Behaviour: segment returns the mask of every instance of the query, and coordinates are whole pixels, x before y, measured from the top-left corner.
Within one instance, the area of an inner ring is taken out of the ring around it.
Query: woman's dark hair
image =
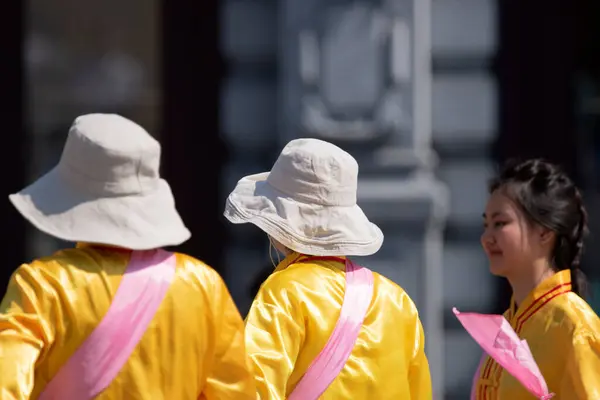
[[[556,242],[552,254],[553,266],[559,270],[570,269],[572,277],[572,291],[585,298],[587,283],[585,275],[580,269],[580,263],[583,250],[584,239],[588,232],[587,223],[588,219],[580,191],[573,182],[560,167],[540,159],[533,159],[522,162],[512,161],[507,163],[497,178],[492,181],[489,188],[490,193],[500,189],[520,207],[528,219],[555,232],[556,236]]]

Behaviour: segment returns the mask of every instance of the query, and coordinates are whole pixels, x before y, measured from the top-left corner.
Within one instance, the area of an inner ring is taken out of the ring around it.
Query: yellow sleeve
[[[246,337],[247,349],[254,371],[259,399],[282,400],[286,399],[287,383],[295,365],[304,337],[304,328],[303,317],[299,314],[300,307],[295,306],[294,295],[287,289],[285,283],[279,283],[276,275],[272,275],[261,287],[252,305],[246,320]]]
[[[565,371],[560,388],[560,392],[556,394],[561,398],[577,400],[600,399],[600,381],[599,377],[600,365],[600,339],[591,335],[586,335],[573,338],[573,344],[565,367]]]
[[[423,328],[415,307],[414,311],[413,324],[415,334],[414,337],[414,351],[412,359],[410,363],[409,372],[409,381],[411,397],[413,399],[432,400],[432,388],[430,372],[427,358],[425,352],[425,341]]]
[[[215,271],[215,290],[213,294],[214,308],[214,340],[215,346],[214,361],[206,382],[201,398],[208,400],[233,399],[256,399],[256,391],[253,374],[246,354],[244,335],[244,324],[240,314],[224,282]]]
[[[50,302],[55,298],[49,290],[49,286],[38,271],[27,265],[23,265],[11,277],[5,296],[0,304],[0,394],[2,399],[29,399],[34,385],[35,366],[40,354],[51,345],[54,339],[53,325],[50,319],[54,308]]]

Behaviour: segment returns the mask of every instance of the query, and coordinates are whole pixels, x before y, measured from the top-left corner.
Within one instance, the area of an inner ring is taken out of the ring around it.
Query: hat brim
[[[271,186],[267,180],[269,172],[243,177],[227,199],[224,215],[230,222],[237,224],[252,223],[285,246],[299,253],[322,256],[367,256],[375,253],[381,248],[384,236],[381,230],[369,220],[358,205],[333,207],[303,203],[295,200]]]
[[[91,193],[87,193],[68,184],[62,178],[58,169],[54,169],[18,193],[10,195],[9,199],[15,207],[31,224],[44,233],[66,241],[106,244],[136,250],[145,250],[181,244],[190,238],[191,234],[184,224],[175,207],[174,199],[168,183],[161,179],[156,189],[150,193],[126,196],[100,197]]]

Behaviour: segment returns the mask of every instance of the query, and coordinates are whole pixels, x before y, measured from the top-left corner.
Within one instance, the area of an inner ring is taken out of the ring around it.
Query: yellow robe
[[[511,308],[504,314],[521,339],[527,340],[533,355],[551,391],[557,395],[552,400],[600,400],[600,319],[585,301],[571,291],[571,271],[565,270],[554,275],[543,282],[516,308],[513,300]],[[527,392],[519,382],[488,357],[482,366],[477,386],[477,400],[534,400],[533,396]]]
[[[340,262],[312,261],[302,262],[309,257],[293,253],[281,262],[275,271],[263,284],[249,312],[246,322],[246,347],[254,368],[259,399],[283,400],[291,393],[313,360],[325,345],[334,328],[340,313],[344,295],[345,281],[344,265]],[[423,331],[415,305],[401,287],[374,272],[374,296],[355,346],[343,370],[321,397],[322,400],[357,399],[432,400],[431,383],[428,362],[424,352],[424,340]]]
[[[108,388],[96,398],[101,400],[120,399],[137,400],[256,399],[256,393],[253,377],[245,352],[243,321],[222,280],[214,270],[193,258],[182,254],[176,254],[177,266],[173,282],[148,329],[126,364]],[[129,260],[129,251],[80,245],[75,249],[61,251],[52,256],[20,266],[12,277],[6,294],[0,306],[0,399],[35,399],[61,367],[90,334],[106,313]]]

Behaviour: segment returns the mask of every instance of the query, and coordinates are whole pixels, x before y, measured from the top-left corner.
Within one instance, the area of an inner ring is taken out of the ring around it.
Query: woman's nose
[[[483,246],[494,243],[494,238],[491,232],[490,233],[488,229],[485,229],[481,236],[481,242]]]

